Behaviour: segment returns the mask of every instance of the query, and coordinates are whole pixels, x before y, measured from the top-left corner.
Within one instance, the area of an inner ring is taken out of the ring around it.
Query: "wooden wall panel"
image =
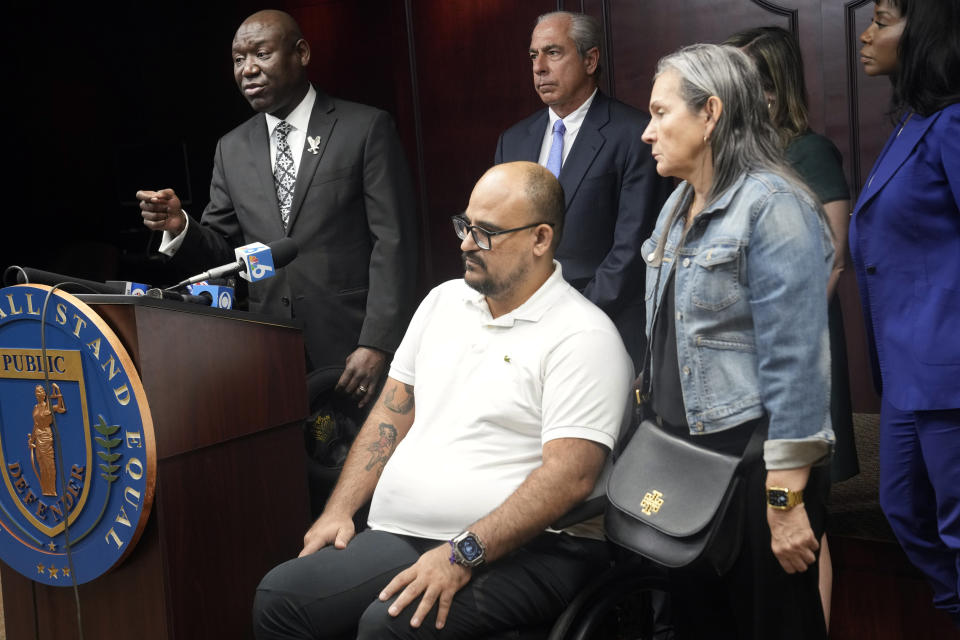
[[[745,28],[764,25],[777,25],[790,29],[792,12],[740,0],[660,0],[638,4],[629,0],[609,0],[610,8],[609,28],[611,32],[615,70],[614,80],[616,95],[619,99],[646,110],[656,64],[659,58],[685,45],[700,42],[718,43],[735,31]],[[810,0],[804,4],[816,7],[815,0]]]
[[[375,106],[392,114],[406,154],[419,198],[420,236],[418,281],[422,295],[432,278],[431,241],[426,234],[430,226],[424,216],[427,211],[425,193],[416,82],[411,73],[416,47],[407,30],[409,11],[405,0],[302,0],[284,3],[285,9],[296,18],[311,48],[310,81],[328,93],[337,97]]]
[[[398,76],[398,72],[408,67],[407,46],[402,2],[375,0],[317,0],[310,2],[288,3],[287,11],[296,18],[311,48],[312,56],[309,72],[311,81],[340,98],[378,106],[396,116],[403,101],[409,101],[408,76]]]
[[[419,0],[409,4],[415,44],[419,109],[422,116],[422,152],[425,183],[426,231],[433,258],[432,284],[462,275],[459,244],[448,218],[466,207],[473,184],[493,163],[497,138],[504,129],[543,106],[533,88],[530,64],[526,54],[534,20],[539,14],[556,9],[556,3],[540,0],[520,3],[509,0]]]

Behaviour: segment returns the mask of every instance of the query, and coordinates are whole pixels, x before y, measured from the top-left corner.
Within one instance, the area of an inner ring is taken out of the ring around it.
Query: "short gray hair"
[[[584,58],[589,50],[597,48],[598,54],[602,53],[603,31],[600,22],[592,16],[586,14],[566,11],[555,11],[540,15],[534,24],[538,25],[548,19],[564,17],[570,20],[568,35],[574,42],[580,57]],[[600,77],[601,67],[599,62],[600,56],[598,56],[598,62],[594,77],[597,81]]]

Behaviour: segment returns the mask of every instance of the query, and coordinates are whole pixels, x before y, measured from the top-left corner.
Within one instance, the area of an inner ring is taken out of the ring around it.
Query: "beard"
[[[478,255],[480,251],[462,252],[462,259],[464,266],[464,280],[469,286],[485,296],[491,298],[502,297],[504,293],[512,290],[517,284],[523,280],[528,270],[528,264],[519,262],[505,277],[497,278],[489,274],[484,259]]]

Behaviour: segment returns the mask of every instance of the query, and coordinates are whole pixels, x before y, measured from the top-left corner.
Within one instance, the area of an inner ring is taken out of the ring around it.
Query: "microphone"
[[[185,286],[238,273],[243,278],[249,281],[254,282],[273,276],[276,269],[284,267],[295,258],[298,252],[298,247],[295,241],[286,236],[267,245],[259,242],[248,244],[235,249],[236,261],[214,268],[185,280],[167,289],[175,289]]]
[[[144,296],[149,288],[149,285],[128,281],[122,281],[108,280],[105,284],[118,286],[121,288],[121,292],[126,295]]]
[[[197,284],[190,285],[188,288],[192,294],[200,296],[207,300],[209,305],[215,308],[226,309],[232,309],[234,298],[234,288],[227,286],[210,284],[202,282]]]
[[[209,306],[212,298],[208,292],[203,292],[199,295],[181,293],[170,290],[162,290],[158,288],[151,288],[146,291],[146,297],[184,302]]]
[[[143,295],[148,287],[144,284],[128,281],[110,281],[106,282],[93,281],[62,274],[27,267],[11,266],[6,271],[4,275],[4,285],[23,284],[65,285],[59,288],[69,293],[90,293],[120,295]]]

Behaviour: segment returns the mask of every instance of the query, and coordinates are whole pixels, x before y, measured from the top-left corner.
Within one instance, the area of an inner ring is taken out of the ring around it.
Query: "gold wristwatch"
[[[803,490],[794,491],[787,488],[779,487],[770,487],[766,488],[767,505],[775,509],[782,510],[788,510],[803,503]]]

